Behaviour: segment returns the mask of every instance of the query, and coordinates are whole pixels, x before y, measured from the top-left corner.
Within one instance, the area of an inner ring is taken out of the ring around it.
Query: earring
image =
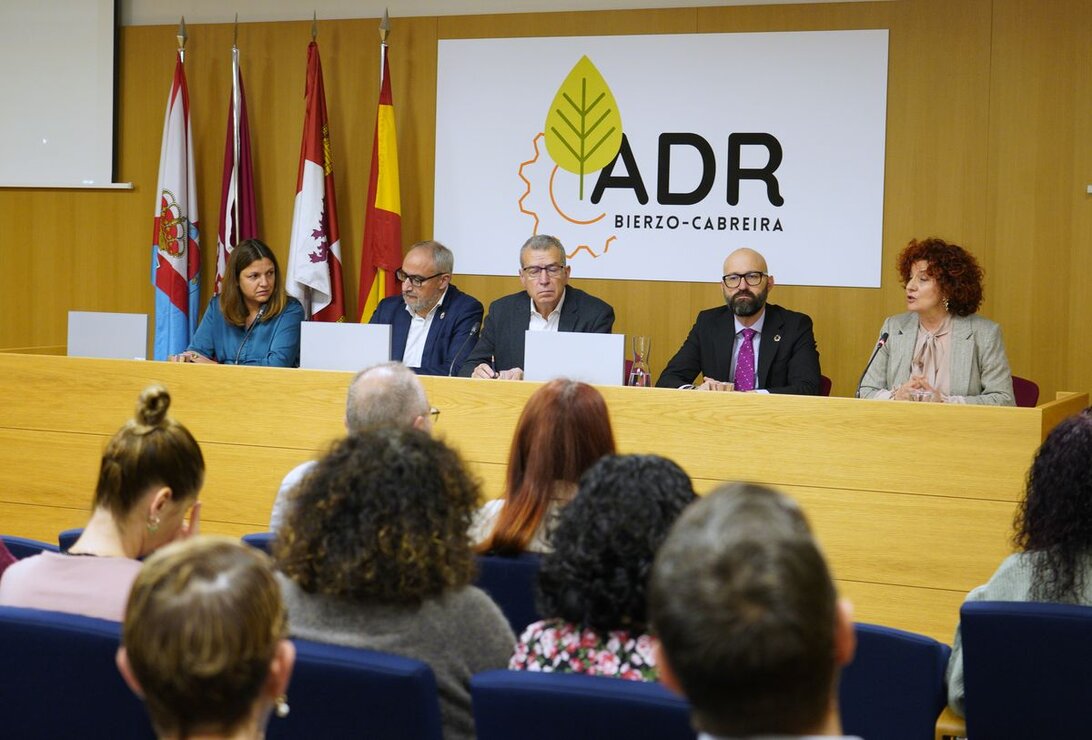
[[[948,298],[944,298],[943,303],[946,312],[949,310],[949,300]]]
[[[157,532],[159,528],[161,521],[160,516],[152,514],[148,517],[146,526],[149,533],[153,534]]]
[[[288,716],[290,712],[290,707],[287,701],[287,696],[283,694],[275,699],[275,712],[277,717],[284,718]]]

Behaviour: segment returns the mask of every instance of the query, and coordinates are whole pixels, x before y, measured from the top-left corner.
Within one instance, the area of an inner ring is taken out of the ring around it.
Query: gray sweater
[[[1007,557],[987,583],[972,590],[964,601],[1011,601],[1022,602],[1031,601],[1030,593],[1033,582],[1033,566],[1036,553],[1017,553]],[[960,626],[957,626],[947,671],[948,699],[950,708],[961,717],[965,714],[965,689]],[[1076,603],[1092,606],[1092,558],[1087,557],[1080,563],[1085,575],[1083,591],[1078,595]]]
[[[507,621],[495,603],[481,590],[471,586],[445,593],[418,606],[367,604],[307,593],[288,577],[278,574],[288,612],[291,635],[304,639],[370,649],[409,657],[429,663],[435,675],[445,738],[449,740],[471,740],[475,737],[469,687],[470,676],[478,672],[506,667],[515,643],[515,637]]]

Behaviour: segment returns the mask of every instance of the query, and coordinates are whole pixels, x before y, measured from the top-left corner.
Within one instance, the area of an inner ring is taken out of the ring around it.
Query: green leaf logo
[[[584,175],[601,169],[614,160],[620,148],[622,139],[622,120],[614,97],[605,80],[586,54],[575,65],[558,90],[547,115],[544,129],[548,153],[558,166],[580,176],[580,200],[584,199]]]

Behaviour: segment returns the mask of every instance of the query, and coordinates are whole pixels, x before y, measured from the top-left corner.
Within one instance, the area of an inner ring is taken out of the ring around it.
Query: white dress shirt
[[[424,317],[419,316],[406,304],[405,308],[411,317],[411,323],[408,332],[405,349],[402,361],[407,367],[420,368],[422,361],[423,353],[433,318],[438,309],[443,305],[443,300],[446,295],[446,288],[435,304]]]
[[[530,317],[529,330],[536,331],[550,331],[557,332],[559,329],[559,324],[562,307],[567,293],[563,292],[561,299],[553,311],[545,318],[540,315],[535,307],[533,299],[529,298],[530,306]]]

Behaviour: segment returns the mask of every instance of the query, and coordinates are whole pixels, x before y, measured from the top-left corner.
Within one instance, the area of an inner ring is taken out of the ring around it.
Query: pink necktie
[[[746,328],[742,330],[743,341],[738,354],[734,385],[736,391],[749,391],[755,389],[755,358],[753,341],[756,331],[750,328]]]

